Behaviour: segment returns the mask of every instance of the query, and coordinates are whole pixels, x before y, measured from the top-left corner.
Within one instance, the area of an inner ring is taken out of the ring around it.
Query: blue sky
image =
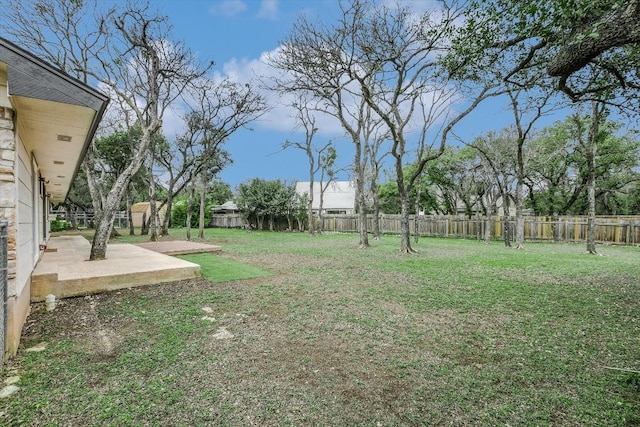
[[[241,81],[246,80],[257,74],[264,74],[266,67],[260,60],[261,56],[274,50],[290,31],[295,20],[303,13],[312,19],[319,18],[328,22],[335,19],[340,12],[337,0],[151,0],[152,4],[168,15],[174,28],[174,37],[182,41],[201,57],[215,61],[215,72],[225,76],[232,76]],[[235,162],[220,173],[220,178],[235,188],[240,183],[256,177],[289,181],[308,181],[308,163],[302,151],[293,149],[282,151],[281,146],[286,140],[301,140],[305,136],[295,130],[295,123],[290,113],[276,106],[274,110],[257,122],[251,124],[252,130],[242,130],[232,135],[226,146]],[[491,129],[498,130],[512,123],[513,118],[503,100],[493,100],[482,105],[456,128],[456,133],[467,138],[480,135]],[[320,143],[330,138],[337,142],[338,164],[343,165],[351,164],[352,150],[348,141],[341,137],[339,126],[322,126],[316,142]],[[171,117],[165,117],[165,132],[170,136],[179,130],[179,123]],[[416,0],[409,3],[417,8],[425,8],[431,0]],[[271,94],[265,94],[275,106],[278,100]],[[340,179],[348,179],[348,175],[343,174]]]

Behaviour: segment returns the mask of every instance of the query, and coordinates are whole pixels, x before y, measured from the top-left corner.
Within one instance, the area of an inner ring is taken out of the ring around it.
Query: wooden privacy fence
[[[484,217],[448,216],[439,216],[419,215],[416,223],[415,215],[410,215],[410,228],[413,235],[417,223],[420,236],[431,236],[476,239],[484,239],[487,226],[491,239],[504,239],[504,217],[494,216],[488,220]],[[587,237],[587,217],[579,216],[544,217],[525,216],[525,240],[534,241],[583,242]],[[640,245],[640,216],[597,216],[596,221],[596,242],[624,245]],[[322,230],[332,232],[358,232],[358,215],[324,215],[322,223]],[[233,228],[244,228],[247,222],[239,215],[214,215],[211,223],[212,227]],[[400,234],[400,215],[380,215],[380,229],[382,233]],[[508,221],[512,239],[515,231],[515,217],[509,217]],[[369,214],[367,228],[370,232],[373,228],[373,218]]]
[[[220,215],[212,215],[210,226],[218,228],[243,228],[247,223],[241,215],[237,214],[224,214]]]
[[[70,222],[72,221],[71,215],[74,216],[76,223],[79,228],[92,228],[95,226],[94,221],[94,214],[81,211],[69,213],[63,210],[51,210],[48,217],[52,220],[61,219]],[[114,228],[129,228],[129,219],[126,211],[120,211],[116,213],[114,220]]]
[[[500,216],[494,216],[488,220],[484,217],[444,216],[418,216],[418,226],[419,234],[425,236],[434,236],[484,239],[487,226],[492,239],[504,239],[504,218]],[[535,241],[583,242],[587,240],[587,218],[578,216],[544,217],[525,216],[524,220],[525,228],[524,232],[525,240]],[[596,242],[629,245],[636,245],[640,243],[640,217],[596,217]],[[385,232],[400,233],[400,215],[383,215],[381,222],[381,230]],[[516,222],[514,217],[509,217],[508,222],[512,240],[514,235]],[[411,215],[411,232],[415,232],[415,217]]]

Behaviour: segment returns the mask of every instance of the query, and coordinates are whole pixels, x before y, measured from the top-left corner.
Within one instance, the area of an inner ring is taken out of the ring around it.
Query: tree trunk
[[[490,214],[485,217],[484,244],[488,244],[491,242],[493,223],[493,215]]]
[[[598,254],[596,247],[595,230],[596,221],[595,208],[595,179],[590,179],[588,190],[588,216],[587,239],[587,252],[591,254]]]
[[[516,183],[515,206],[516,210],[515,241],[515,249],[524,249],[524,230],[525,226],[524,222],[523,203],[524,170],[524,138],[521,131],[518,132],[521,134],[518,141],[517,152],[516,177]],[[518,129],[520,129],[520,123],[518,120]]]
[[[101,260],[106,259],[107,240],[110,234],[115,215],[110,215],[110,222],[105,219],[109,217],[106,211],[102,218],[97,222],[96,229],[90,255],[90,260]]]
[[[158,241],[158,218],[159,220],[157,205],[155,198],[156,194],[155,193],[155,187],[153,191],[154,198],[150,198],[150,215],[149,222],[150,220],[149,231],[149,241]]]
[[[313,204],[314,196],[313,192],[314,186],[314,170],[313,157],[314,156],[310,155],[309,182],[309,191],[307,209],[308,226],[309,230],[309,235],[312,236],[315,234],[314,218],[313,211]]]
[[[600,112],[598,108],[598,102],[592,101],[592,112],[591,123],[585,152],[588,168],[587,197],[588,197],[588,215],[587,238],[587,252],[591,254],[598,254],[596,249],[595,232],[596,208],[595,198],[596,182],[596,164],[595,160],[597,148],[599,129]]]
[[[120,234],[114,226],[112,224],[111,231],[109,238],[110,240],[113,239],[117,238],[121,236]]]
[[[114,185],[108,195],[102,211],[94,215],[96,223],[96,229],[90,253],[90,261],[106,259],[107,243],[112,233],[114,220],[118,210],[119,204],[124,192],[125,185],[128,185],[128,181],[122,180],[119,178]]]
[[[144,129],[137,152],[128,167],[120,174],[107,196],[103,208],[102,215],[99,216],[93,241],[89,260],[100,260],[106,258],[107,241],[113,226],[113,222],[124,193],[132,178],[142,165],[147,154],[149,145],[154,134],[160,124],[156,119],[157,127],[151,126]]]
[[[149,219],[147,218],[147,214],[146,209],[143,213],[141,223],[141,227],[140,236],[144,236],[148,235],[149,231]]]
[[[418,184],[416,190],[416,197],[414,211],[415,209],[414,222],[414,242],[417,244],[419,241],[419,224],[420,220],[419,217],[420,209],[421,191],[421,187],[422,187],[420,178],[418,178]]]
[[[132,206],[133,202],[132,197],[131,185],[127,185],[126,198],[126,205],[129,227],[129,235],[133,236],[134,234],[135,236],[135,228],[133,224],[132,217]]]
[[[173,197],[170,191],[167,196],[166,208],[165,215],[162,222],[161,231],[161,235],[164,236],[168,236],[169,234],[169,230],[172,208],[172,203]]]
[[[164,217],[162,221],[160,234],[163,236],[169,236],[169,229],[171,221],[171,217],[176,181],[173,172],[170,167],[168,167],[169,175],[166,204],[166,208]],[[186,188],[186,182],[182,188]]]
[[[153,175],[154,150],[152,147],[150,154],[149,179],[149,189],[150,225],[149,230],[150,236],[149,241],[158,241],[158,235],[157,231],[158,225],[158,211],[156,201],[156,188],[155,181]]]
[[[401,229],[401,245],[400,252],[406,254],[415,253],[415,250],[412,249],[410,239],[410,203],[408,194],[407,189],[403,187],[400,194],[401,210],[401,217],[400,221]]]
[[[503,193],[503,201],[504,209],[503,225],[504,241],[505,247],[511,247],[511,233],[509,221],[510,217],[510,211],[508,194]]]
[[[587,28],[585,32],[579,32],[565,43],[548,62],[547,71],[550,76],[568,76],[582,68],[592,60],[602,53],[612,48],[640,42],[640,29],[638,25],[638,18],[640,14],[640,1],[628,1],[626,6],[618,8]],[[587,33],[591,31],[597,31],[597,37],[592,37]],[[578,36],[582,36],[579,42],[575,42]]]
[[[199,219],[198,238],[204,239],[205,217],[205,211],[207,191],[207,175],[204,171],[201,175],[201,184],[199,214]]]
[[[188,196],[186,210],[186,235],[187,241],[191,241],[191,219],[193,200],[195,191],[195,187],[192,184],[188,191]]]
[[[93,169],[94,167],[94,149],[93,144],[90,144],[85,158],[81,164],[87,178],[87,182],[94,212],[94,221],[98,222],[106,203],[105,197],[101,189],[101,180],[95,178]]]
[[[497,215],[497,205],[495,199],[489,201],[487,209],[485,211],[486,214],[485,219],[484,235],[483,237],[485,245],[491,243],[492,238],[494,234],[495,215]]]
[[[76,231],[78,228],[76,216],[75,214],[76,210],[75,206],[71,204],[67,204],[67,212],[69,216],[69,220],[71,224],[71,228]]]
[[[523,205],[523,199],[522,195],[523,191],[522,181],[518,178],[516,185],[516,214],[515,237],[515,249],[524,249],[524,230],[525,226],[524,222]]]
[[[316,231],[317,234],[322,234],[324,227],[324,216],[323,212],[324,194],[324,190],[327,188],[323,188],[323,183],[321,179],[319,182],[320,189],[319,200],[318,219],[318,223],[315,231]]]
[[[364,189],[364,169],[361,163],[361,145],[356,143],[356,157],[354,167],[356,174],[355,180],[356,182],[356,193],[358,213],[359,243],[359,248],[369,248],[370,246],[368,239],[367,226],[366,199]]]
[[[373,217],[373,230],[374,240],[380,240],[381,236],[380,223],[380,217],[379,198],[378,194],[377,185],[372,185],[371,189],[372,191],[373,213],[372,211]]]
[[[553,241],[557,243],[558,242],[562,241],[562,229],[559,216],[557,215],[553,215]]]

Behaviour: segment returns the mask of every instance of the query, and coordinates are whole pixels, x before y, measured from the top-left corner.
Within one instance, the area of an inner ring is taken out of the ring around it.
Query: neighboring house
[[[0,314],[6,321],[0,333],[4,332],[4,352],[13,355],[17,350],[23,325],[29,312],[31,275],[49,236],[48,219],[49,206],[64,201],[108,102],[108,97],[46,63],[12,43],[0,38],[0,219],[8,221],[8,264],[6,290],[6,304],[0,304],[6,311]]]
[[[211,213],[215,215],[229,215],[238,214],[239,212],[237,205],[232,201],[228,201],[221,205],[215,205],[211,206]]]
[[[355,198],[356,196],[355,183],[348,181],[334,181],[329,184],[324,192],[322,209],[324,214],[355,214]],[[313,193],[313,203],[312,207],[314,212],[317,213],[320,205],[320,196],[321,182],[314,182]],[[309,182],[296,182],[296,192],[301,195],[309,193]],[[326,182],[321,185],[326,187]]]
[[[142,227],[143,221],[144,220],[148,222],[151,214],[150,203],[148,202],[139,202],[131,205],[131,220],[134,227]],[[159,214],[160,222],[161,224],[164,220],[166,212],[166,205],[160,209]],[[159,207],[160,203],[156,201],[156,206]]]

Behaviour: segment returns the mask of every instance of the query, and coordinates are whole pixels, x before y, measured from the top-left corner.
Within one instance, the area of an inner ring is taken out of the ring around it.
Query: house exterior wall
[[[0,107],[0,217],[7,219],[9,223],[8,232],[7,333],[6,341],[7,345],[6,352],[13,356],[17,351],[22,327],[29,312],[31,274],[40,256],[39,243],[45,241],[47,230],[43,225],[45,210],[45,198],[41,195],[36,161],[17,133],[14,121],[14,111],[7,107]]]
[[[18,152],[16,168],[17,184],[17,267],[15,284],[17,294],[28,284],[39,253],[37,247],[39,234],[38,225],[38,186],[37,175],[34,171],[35,165],[20,138],[18,138],[17,148]]]
[[[29,276],[20,283],[17,279],[18,224],[16,204],[18,185],[16,178],[16,140],[13,110],[6,106],[0,105],[0,216],[8,221],[8,284],[7,317],[8,321],[7,328],[6,347],[5,351],[12,355],[16,353],[19,342],[22,327],[29,311],[30,295]]]
[[[5,352],[13,356],[18,348],[22,327],[29,312],[30,304],[30,277],[40,255],[39,242],[45,240],[47,231],[42,225],[45,211],[44,200],[40,193],[37,169],[37,163],[20,138],[15,125],[15,112],[7,106],[0,106],[0,216],[8,221],[8,272],[7,295],[7,332]]]
[[[40,243],[46,243],[49,233],[47,214],[50,197],[44,184],[51,182],[54,200],[62,201],[78,169],[79,163],[96,131],[108,103],[108,97],[83,83],[67,75],[0,36],[0,218],[8,222],[8,272],[6,317],[7,321],[6,345],[0,351],[13,355],[17,352],[22,328],[30,309],[31,285],[31,274],[41,255]],[[65,144],[65,148],[53,149],[50,138],[53,134],[69,136],[69,144]],[[66,156],[66,162],[58,160],[60,155]]]
[[[323,197],[323,214],[346,214],[350,215],[355,213],[355,187],[353,183],[348,181],[336,181],[329,183],[328,187],[325,182],[323,185],[326,186]],[[313,194],[313,209],[314,213],[318,213],[320,200],[320,182],[314,182]],[[309,182],[296,182],[296,192],[301,195],[309,192]]]

